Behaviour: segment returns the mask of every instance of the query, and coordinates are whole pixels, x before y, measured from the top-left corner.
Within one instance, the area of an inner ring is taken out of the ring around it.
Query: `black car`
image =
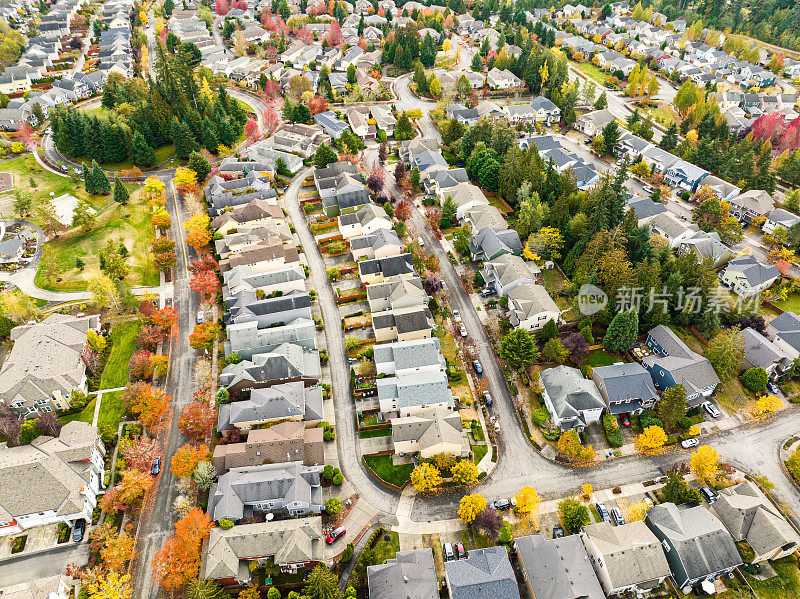
[[[160,473],[162,464],[162,460],[161,456],[156,456],[153,461],[151,468],[151,474],[155,476]]]
[[[561,538],[565,536],[565,532],[563,528],[559,525],[555,525],[553,529],[553,538]]]
[[[475,371],[478,376],[482,375],[483,371],[482,367],[479,361],[477,360],[473,360],[472,364]]]
[[[86,522],[84,519],[80,519],[75,522],[73,530],[72,538],[73,542],[78,542],[82,541],[84,536],[86,526]]]

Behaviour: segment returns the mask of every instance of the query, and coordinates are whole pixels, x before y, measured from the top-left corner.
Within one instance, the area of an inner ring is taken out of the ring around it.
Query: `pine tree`
[[[149,146],[141,132],[137,131],[132,138],[130,153],[133,164],[140,167],[148,168],[154,166],[156,159],[155,153],[152,147]]]
[[[675,122],[672,122],[666,131],[659,146],[665,150],[670,151],[676,148],[678,143],[678,130]]]
[[[607,96],[605,91],[603,91],[594,103],[593,107],[597,110],[601,110],[606,109],[608,105]]]
[[[202,184],[210,172],[212,170],[208,160],[204,156],[194,150],[190,155],[189,160],[188,167],[196,173],[198,182]]]
[[[82,164],[82,168],[84,180],[84,186],[87,193],[94,194],[96,193],[95,188],[95,184],[93,176],[93,171],[91,168],[87,168],[86,163]]]
[[[616,314],[610,324],[604,337],[603,342],[604,347],[609,351],[615,353],[620,353],[631,349],[636,340],[638,332],[638,312],[632,309]]]
[[[476,52],[471,62],[471,69],[476,72],[480,72],[483,67],[483,62],[480,53]]]
[[[329,164],[338,160],[338,157],[335,151],[329,146],[323,144],[318,147],[315,153],[314,160],[315,166],[320,169],[324,168]]]
[[[192,151],[198,150],[199,146],[195,141],[190,129],[187,124],[177,119],[173,119],[171,129],[171,136],[175,149],[175,153],[178,158],[184,160],[188,160]]]
[[[130,195],[127,189],[119,178],[119,177],[115,175],[114,182],[114,193],[113,197],[115,202],[124,205],[129,201]]]
[[[111,186],[105,173],[94,159],[92,162],[92,178],[94,191],[92,192],[105,195],[111,193]]]

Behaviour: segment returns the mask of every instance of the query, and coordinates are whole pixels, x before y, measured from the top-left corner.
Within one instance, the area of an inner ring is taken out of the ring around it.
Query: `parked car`
[[[424,241],[422,237],[419,237],[418,239],[418,243],[420,247],[420,248],[424,249],[425,245]]]
[[[467,332],[466,327],[462,325],[460,328],[460,334],[462,338],[468,337],[467,336]]]
[[[75,174],[81,176],[83,175],[83,171],[81,167],[74,167],[73,171],[74,171]]]
[[[622,425],[626,427],[630,427],[631,426],[631,422],[628,414],[620,414],[619,419]]]
[[[78,519],[75,523],[73,530],[72,539],[74,542],[78,542],[82,541],[84,536],[86,525],[86,521],[83,519]]]
[[[505,498],[499,499],[492,502],[489,505],[490,508],[498,510],[502,510],[509,509],[513,504],[512,500]]]
[[[155,476],[159,474],[161,470],[162,464],[162,456],[156,456],[153,461],[151,468],[151,474]]]
[[[643,188],[644,194],[645,192],[648,196],[653,194],[655,190],[652,186],[648,185],[644,185]]]
[[[479,361],[477,360],[473,360],[472,364],[475,371],[478,376],[482,375],[483,371],[482,367]]]
[[[452,313],[453,318],[454,322],[458,323],[462,322],[462,319],[458,310],[453,310]]]
[[[483,297],[488,297],[495,294],[495,290],[491,288],[487,287],[488,288],[483,288],[479,294]]]
[[[484,391],[483,394],[484,401],[487,406],[491,406],[493,402],[491,395],[488,391]]]
[[[565,536],[565,532],[562,526],[558,525],[556,525],[553,529],[553,537],[554,539],[559,538],[561,538]]]
[[[446,562],[455,560],[456,558],[452,543],[447,542],[443,544],[443,553],[444,561]]]
[[[699,446],[699,440],[696,438],[692,438],[681,441],[681,446],[686,449]]]
[[[777,385],[774,381],[768,381],[767,383],[767,387],[772,394],[778,395],[780,391],[779,387]]]
[[[462,543],[457,543],[456,546],[457,559],[463,559],[467,557],[467,553]]]
[[[700,488],[701,493],[708,503],[713,503],[718,499],[717,494],[713,490],[706,486]]]
[[[60,166],[59,164],[59,168],[62,172],[66,172],[65,173],[69,171],[69,167],[65,164],[61,164]]]
[[[702,404],[703,409],[713,418],[715,419],[720,417],[721,413],[717,407],[710,401],[707,401]]]
[[[595,506],[599,515],[604,522],[610,522],[610,515],[608,510],[602,502],[598,502]]]
[[[625,524],[625,520],[621,511],[618,507],[613,507],[610,511],[610,515],[613,522],[617,526]]]
[[[327,535],[326,540],[327,544],[332,544],[346,533],[346,528],[342,526],[335,528],[332,532]]]
[[[203,310],[197,312],[196,319],[196,324],[200,324],[204,323],[205,319],[205,314]]]

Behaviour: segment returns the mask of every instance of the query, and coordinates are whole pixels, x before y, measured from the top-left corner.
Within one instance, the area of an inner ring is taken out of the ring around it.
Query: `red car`
[[[619,418],[624,427],[630,427],[631,424],[629,416],[626,414],[621,414]]]
[[[328,534],[325,541],[329,544],[332,544],[346,533],[346,527],[338,527]]]

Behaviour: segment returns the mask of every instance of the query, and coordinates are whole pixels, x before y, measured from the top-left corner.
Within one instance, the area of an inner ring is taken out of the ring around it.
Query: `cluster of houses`
[[[789,556],[799,548],[800,536],[754,483],[746,481],[722,490],[712,506],[665,503],[650,508],[644,520],[616,525],[606,521],[586,525],[578,534],[549,539],[540,533],[516,538],[512,545],[519,567],[516,575],[506,547],[496,546],[472,550],[464,557],[445,562],[444,580],[450,599],[467,599],[496,597],[521,598],[520,587],[525,587],[528,596],[538,599],[603,599],[607,597],[632,595],[642,597],[659,588],[668,579],[684,592],[694,589],[706,596],[725,589],[721,582],[743,563],[735,543],[742,543],[754,552],[752,563],[763,563]],[[426,548],[399,552],[385,563],[367,567],[369,595],[370,599],[395,599],[403,596],[415,599],[436,599],[441,596],[432,551]]]

